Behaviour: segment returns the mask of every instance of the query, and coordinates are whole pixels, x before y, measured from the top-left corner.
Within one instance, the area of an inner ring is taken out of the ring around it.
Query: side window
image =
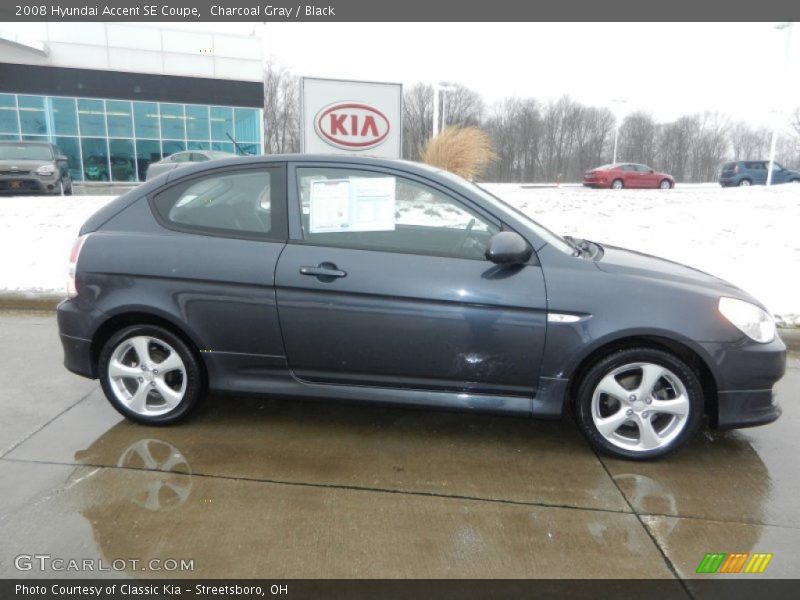
[[[629,172],[636,172],[636,168],[634,165],[630,164],[626,164],[622,166],[622,170]]]
[[[302,167],[297,169],[304,240],[313,244],[371,250],[482,259],[491,236],[500,231],[497,226],[469,209],[455,199],[431,187],[413,180],[389,174],[343,168]]]
[[[180,152],[180,153],[173,154],[170,158],[171,162],[181,163],[190,161],[191,154],[189,153]]]
[[[266,168],[219,172],[178,184],[156,195],[153,201],[153,208],[168,227],[201,233],[226,235],[234,237],[285,239],[284,213],[282,206],[283,175],[282,170]]]
[[[191,156],[191,162],[204,162],[209,160],[209,159],[206,155],[199,153],[192,153]]]

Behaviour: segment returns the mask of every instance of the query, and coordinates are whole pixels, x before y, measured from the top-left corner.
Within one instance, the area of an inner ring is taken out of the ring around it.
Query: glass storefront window
[[[129,138],[133,137],[133,129],[131,103],[122,101],[112,101],[110,100],[106,102],[106,113],[108,133],[109,137],[120,137]]]
[[[83,167],[84,179],[87,181],[110,181],[108,156],[107,147],[107,140],[104,138],[81,138],[81,146],[83,158]]]
[[[67,135],[74,136],[78,135],[78,124],[75,99],[69,98],[48,98],[53,116],[53,120],[54,133],[58,135]]]
[[[161,145],[159,141],[153,140],[136,140],[137,171],[139,180],[145,182],[147,169],[151,163],[159,161],[162,157],[161,152]]]
[[[0,97],[0,140],[25,140],[55,143],[68,160],[74,181],[144,181],[148,166],[164,156],[187,150],[214,150],[232,153],[261,154],[261,113],[259,109],[204,105],[12,94],[2,93]],[[228,135],[235,139],[241,150],[234,145]]]
[[[133,141],[128,139],[112,139],[109,141],[111,176],[111,181],[136,181],[136,162]]]
[[[236,133],[234,139],[238,142],[258,142],[259,138],[259,112],[257,109],[237,108],[234,111],[235,129]]]
[[[106,137],[105,114],[103,100],[78,99],[78,105],[79,127],[81,136],[93,136]]]
[[[211,132],[211,139],[215,141],[229,141],[229,134],[232,138],[234,134],[233,123],[233,108],[219,107],[212,106],[210,110]]]
[[[209,115],[208,106],[187,105],[185,110],[186,114],[186,137],[190,140],[209,140],[210,136]]]
[[[219,151],[231,153],[235,153],[235,148],[233,144],[229,142],[211,142],[211,150],[215,151]]]
[[[15,96],[10,94],[0,94],[0,133],[11,134],[19,134],[19,129],[18,113]]]
[[[35,135],[48,135],[47,118],[44,105],[44,98],[40,96],[18,96],[20,127],[21,125],[21,133]]]
[[[182,139],[186,137],[184,107],[179,104],[160,104],[161,124],[161,137],[171,139],[177,138]]]
[[[63,155],[67,156],[69,169],[73,180],[78,181],[83,180],[81,165],[81,156],[79,138],[75,137],[57,137],[52,140]]]
[[[186,150],[186,145],[183,141],[179,140],[164,140],[162,143],[162,152],[164,157],[168,156],[174,153],[179,152]]]
[[[134,109],[135,137],[139,138],[158,139],[161,137],[160,133],[158,107],[157,103],[141,102],[133,102]]]

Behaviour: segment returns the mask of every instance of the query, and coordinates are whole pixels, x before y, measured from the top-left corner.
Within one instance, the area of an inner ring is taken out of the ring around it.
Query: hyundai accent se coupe
[[[785,350],[769,314],[757,300],[731,284],[694,269],[654,257],[591,241],[559,237],[477,186],[445,172],[410,162],[339,156],[291,155],[229,159],[168,172],[107,204],[85,223],[72,250],[68,297],[57,310],[67,369],[99,380],[111,404],[128,419],[147,424],[167,424],[183,419],[205,394],[269,395],[432,407],[554,418],[571,408],[584,435],[595,448],[615,456],[640,459],[658,457],[682,445],[707,417],[711,427],[728,428],[770,423],[781,415],[772,390],[785,371]]]

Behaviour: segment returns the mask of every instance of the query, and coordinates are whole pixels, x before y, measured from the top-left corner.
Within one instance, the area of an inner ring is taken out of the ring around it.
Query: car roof
[[[240,156],[216,160],[212,163],[198,163],[176,170],[170,171],[169,181],[208,169],[219,168],[225,166],[229,166],[278,163],[284,162],[309,163],[348,164],[356,163],[361,165],[399,169],[409,173],[425,176],[429,176],[441,173],[442,169],[421,163],[400,159],[393,159],[381,158],[363,155],[303,154],[283,154],[248,156]]]

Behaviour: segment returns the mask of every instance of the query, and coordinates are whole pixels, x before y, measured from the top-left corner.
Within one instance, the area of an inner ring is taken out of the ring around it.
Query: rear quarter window
[[[285,176],[282,168],[252,168],[233,171],[217,171],[178,183],[155,195],[152,200],[151,205],[159,221],[168,228],[193,233],[252,239],[285,240],[287,228],[285,217]]]

